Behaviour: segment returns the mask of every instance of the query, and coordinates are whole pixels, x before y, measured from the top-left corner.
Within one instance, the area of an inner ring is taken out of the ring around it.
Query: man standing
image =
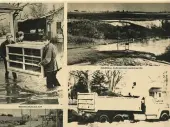
[[[50,89],[54,88],[58,86],[60,86],[60,85],[56,77],[57,71],[59,70],[56,59],[57,54],[56,49],[56,48],[53,43],[54,43],[54,40],[50,40],[50,44],[49,42],[44,49],[43,58],[43,60],[39,63],[39,67],[40,65],[44,66],[44,70],[47,84],[47,88]]]
[[[6,45],[10,44],[14,44],[16,42],[12,41],[12,37],[14,37],[9,33],[7,33],[6,37],[6,41],[3,42],[0,47],[1,56],[3,59],[5,67],[5,78],[8,79],[9,78],[8,75],[9,77],[9,72],[7,68],[6,52]],[[12,74],[15,81],[17,78],[17,76],[15,72],[12,72]]]

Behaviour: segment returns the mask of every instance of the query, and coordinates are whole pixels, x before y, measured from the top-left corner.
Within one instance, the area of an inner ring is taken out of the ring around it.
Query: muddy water
[[[56,104],[58,103],[58,99],[54,98],[52,99],[48,99],[46,98],[51,96],[47,94],[43,94],[37,95],[35,93],[29,92],[25,90],[20,88],[17,84],[17,82],[15,82],[12,80],[11,79],[7,80],[2,80],[1,78],[0,85],[0,103],[3,104],[9,103],[24,104]]]
[[[18,86],[21,86],[23,82],[24,85],[24,80],[17,81],[13,81],[13,80],[11,77],[13,76],[9,75],[10,79],[6,80],[4,77],[3,63],[1,60],[0,65],[0,104],[7,104],[11,103],[20,104],[58,104],[58,99],[53,97],[55,96],[51,93],[45,94],[39,94],[32,92],[29,91],[24,89],[20,89],[22,88]],[[28,82],[27,82],[28,84],[30,83]],[[18,85],[19,84],[21,85]],[[35,85],[36,87],[36,84]]]
[[[27,79],[22,79],[16,82],[14,82],[11,75],[10,76],[11,79],[5,80],[4,75],[4,65],[2,60],[0,60],[0,104],[12,103],[19,104],[58,104],[59,102],[58,97],[52,93],[45,93],[47,94],[41,93],[35,93],[31,91],[31,92],[20,87],[21,86],[23,85],[24,87],[25,81]],[[55,46],[57,47],[57,50],[58,60],[61,67],[62,62],[61,60],[63,56],[62,51],[63,53],[63,44],[59,43],[58,42]],[[30,84],[30,87],[37,86],[38,84],[37,83],[33,84],[33,82],[29,82],[28,80],[27,84]],[[61,74],[63,74],[63,72],[61,70],[60,72],[57,76],[57,78],[61,78]],[[45,88],[47,87],[45,86],[43,86],[44,84],[42,85],[44,89]],[[60,80],[58,81],[61,83],[62,83]],[[40,87],[38,86],[37,90]]]
[[[163,39],[157,40],[151,39],[145,42],[134,42],[129,44],[129,49],[131,50],[140,51],[154,53],[155,55],[159,55],[165,52],[167,47],[170,45],[170,39]],[[117,50],[117,44],[110,44],[106,45],[100,45],[95,47],[96,50],[102,51],[106,51]],[[124,50],[125,48],[125,44],[119,44],[118,46],[118,50]]]

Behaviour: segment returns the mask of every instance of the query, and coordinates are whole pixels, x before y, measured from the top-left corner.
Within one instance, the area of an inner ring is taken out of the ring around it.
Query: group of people
[[[55,45],[53,43],[55,42],[52,40],[50,40],[48,44],[45,46],[43,54],[43,58],[41,62],[37,65],[42,66],[44,66],[44,71],[46,79],[47,87],[50,90],[56,88],[56,87],[61,85],[60,84],[57,79],[56,76],[57,73],[61,68],[58,67],[56,58],[57,54]],[[24,35],[23,33],[19,33],[19,35],[16,40],[18,41],[16,42],[15,42],[11,39],[13,38],[12,34],[8,33],[6,36],[6,40],[2,43],[1,42],[0,49],[0,53],[2,58],[4,62],[5,68],[5,79],[8,79],[9,77],[9,71],[7,65],[7,58],[6,60],[7,54],[6,49],[6,45],[18,43],[23,41]],[[17,74],[14,72],[12,72],[13,78],[15,80],[17,80]]]

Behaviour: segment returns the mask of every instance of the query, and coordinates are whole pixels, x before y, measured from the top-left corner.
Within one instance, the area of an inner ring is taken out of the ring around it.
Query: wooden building
[[[57,42],[63,42],[63,33],[64,11],[64,7],[62,7],[56,10],[51,11],[43,16],[36,18],[27,19],[23,20],[19,20],[18,23],[18,31],[20,31],[24,32],[24,40],[31,41],[38,41],[42,40],[51,39],[53,38],[57,40]]]
[[[15,40],[15,34],[16,30],[15,32],[15,27],[14,26],[16,25],[14,25],[16,22],[15,17],[18,15],[19,11],[23,10],[20,8],[16,8],[18,7],[13,6],[10,4],[4,3],[0,3],[0,14],[3,13],[5,13],[9,15],[9,20],[10,32],[13,36],[13,40]]]

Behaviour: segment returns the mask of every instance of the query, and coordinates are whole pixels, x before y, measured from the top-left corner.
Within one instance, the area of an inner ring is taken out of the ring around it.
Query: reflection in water
[[[12,103],[29,104],[58,104],[58,99],[53,96],[55,95],[49,95],[51,94],[47,95],[45,94],[39,95],[37,95],[34,93],[29,92],[22,89],[18,86],[16,81],[12,81],[7,79],[6,81],[5,79],[5,83],[0,86],[0,93],[1,97],[0,99],[0,103],[9,103],[7,104]],[[54,98],[49,99],[51,97],[52,97]]]
[[[17,86],[17,82],[13,81],[15,82],[11,82],[7,79],[5,83],[6,85],[6,102],[9,103],[19,103],[24,102],[25,99],[26,98],[19,93],[22,92],[22,90]],[[31,95],[29,93],[27,97]]]
[[[166,49],[170,44],[170,40],[168,39],[145,39],[141,41],[139,40],[140,41],[135,40],[134,42],[129,44],[129,49],[131,50],[144,52],[148,52],[152,53],[156,55],[160,55],[164,53],[165,53]],[[95,50],[102,51],[108,51],[117,50],[117,43],[113,43],[115,44],[101,45],[95,46]],[[119,50],[124,50],[125,48],[125,46],[124,42],[123,42],[119,44],[118,47]]]

